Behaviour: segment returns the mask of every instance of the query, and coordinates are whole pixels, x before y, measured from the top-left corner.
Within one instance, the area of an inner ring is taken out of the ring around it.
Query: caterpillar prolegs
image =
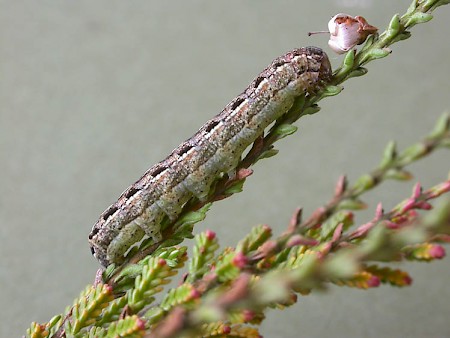
[[[156,242],[161,241],[160,225],[166,215],[172,220],[176,219],[185,204],[192,198],[205,199],[213,182],[219,174],[228,172],[236,168],[243,151],[263,133],[265,128],[288,111],[297,97],[313,92],[322,86],[331,76],[331,66],[326,53],[316,47],[307,47],[293,50],[277,58],[255,78],[247,88],[227,105],[220,113],[205,123],[196,134],[176,148],[167,158],[148,169],[140,179],[123,192],[117,201],[104,211],[93,227],[89,237],[89,241],[92,253],[105,267],[112,263],[121,264],[125,253],[146,235]]]

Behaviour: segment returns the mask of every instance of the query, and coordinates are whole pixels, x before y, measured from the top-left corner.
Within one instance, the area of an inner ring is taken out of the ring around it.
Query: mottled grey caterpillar
[[[331,65],[325,52],[315,47],[307,47],[293,50],[277,58],[253,80],[246,90],[234,99],[217,115],[203,125],[195,135],[181,144],[164,160],[151,167],[140,179],[123,192],[117,201],[105,210],[93,227],[89,239],[92,253],[105,267],[112,263],[120,264],[124,259],[124,254],[146,235],[156,242],[161,241],[160,225],[166,215],[171,220],[176,219],[185,204],[192,198],[205,200],[212,183],[221,174],[235,169],[244,150],[254,142],[270,124],[283,115],[292,107],[294,100],[300,96],[313,92],[323,85],[331,76]]]

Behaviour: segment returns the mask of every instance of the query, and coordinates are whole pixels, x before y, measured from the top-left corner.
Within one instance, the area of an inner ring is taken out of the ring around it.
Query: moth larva
[[[217,115],[203,125],[195,135],[181,144],[164,160],[151,167],[140,179],[123,192],[117,201],[105,210],[93,227],[89,239],[92,253],[105,267],[112,263],[121,264],[127,250],[142,239],[146,235],[156,242],[161,241],[160,224],[166,215],[172,220],[176,219],[185,204],[192,198],[205,199],[212,183],[220,173],[228,172],[236,167],[243,152],[250,145],[262,134],[265,128],[288,111],[298,97],[314,91],[321,86],[331,77],[331,66],[327,56],[321,49],[314,47],[307,47],[293,50],[277,58],[253,80],[246,90],[234,99]]]

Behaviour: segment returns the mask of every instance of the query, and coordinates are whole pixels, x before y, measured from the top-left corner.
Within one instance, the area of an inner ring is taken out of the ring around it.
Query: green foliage
[[[78,334],[82,328],[86,327],[93,324],[99,316],[104,308],[106,307],[113,298],[112,286],[104,284],[100,284],[95,287],[91,286],[81,293],[80,297],[75,301],[70,311],[72,319],[71,321],[66,321],[66,332],[70,333],[74,335]]]
[[[177,271],[168,266],[166,260],[158,257],[150,257],[145,265],[143,266],[142,273],[135,278],[134,288],[127,291],[128,305],[133,313],[139,312],[140,310],[154,301],[153,295],[162,291],[165,284],[170,283],[168,278],[176,274]]]
[[[169,291],[161,303],[159,307],[165,311],[169,311],[172,308],[179,305],[183,304],[184,306],[188,306],[188,304],[193,302],[199,297],[199,293],[192,284],[187,283],[183,283],[183,284],[176,288],[169,290]]]
[[[405,181],[413,177],[404,167],[441,148],[450,148],[450,118],[448,113],[442,116],[431,133],[421,141],[399,153],[394,142],[388,143],[377,168],[363,175],[350,186],[345,177],[340,178],[330,201],[303,221],[301,210],[296,211],[285,231],[277,237],[268,225],[258,225],[233,248],[226,248],[220,252],[218,241],[214,233],[209,231],[196,235],[186,275],[178,279],[179,284],[169,289],[166,294],[160,294],[175,275],[179,273],[187,260],[187,248],[176,246],[187,238],[193,238],[193,226],[204,219],[212,203],[242,191],[246,179],[253,172],[248,168],[259,160],[277,154],[272,144],[298,130],[291,124],[303,116],[313,114],[320,110],[316,103],[323,98],[339,94],[342,89],[339,85],[345,80],[366,74],[367,70],[363,65],[390,55],[389,45],[411,37],[409,28],[432,19],[431,11],[450,2],[446,0],[414,0],[403,17],[395,14],[384,33],[369,37],[358,53],[350,51],[345,55],[342,66],[334,72],[333,77],[319,93],[299,98],[289,112],[280,118],[264,136],[257,140],[238,166],[235,175],[225,174],[214,183],[206,201],[188,202],[178,220],[163,220],[163,241],[157,245],[147,240],[129,251],[125,265],[108,267],[96,285],[87,287],[63,315],[56,316],[44,324],[33,323],[26,333],[26,337],[198,337],[260,337],[256,326],[262,322],[266,310],[270,308],[282,309],[295,304],[298,296],[305,296],[330,284],[362,289],[373,288],[383,284],[401,287],[410,285],[412,280],[407,272],[389,267],[390,262],[413,261],[431,261],[445,257],[445,250],[441,243],[450,242],[450,200],[445,200],[437,207],[433,207],[432,201],[450,191],[450,178],[426,190],[416,183],[411,194],[389,211],[384,211],[380,203],[375,209],[373,218],[363,223],[356,222],[355,212],[368,207],[360,196],[390,179]]]
[[[215,251],[219,248],[218,242],[214,232],[208,231],[200,234],[195,237],[195,244],[193,250],[193,256],[191,259],[189,266],[189,275],[188,280],[193,281],[203,276],[207,272],[209,268],[209,263],[213,260]]]
[[[237,246],[237,250],[245,254],[248,254],[258,249],[265,241],[271,237],[272,233],[271,228],[266,225],[258,225],[260,226],[253,227],[251,231],[244,239],[239,242]]]
[[[131,315],[133,316],[128,316],[115,322],[110,325],[106,333],[103,337],[123,337],[123,338],[127,337],[132,338],[143,337],[145,333],[145,322],[136,315]],[[102,337],[99,331],[93,336]]]

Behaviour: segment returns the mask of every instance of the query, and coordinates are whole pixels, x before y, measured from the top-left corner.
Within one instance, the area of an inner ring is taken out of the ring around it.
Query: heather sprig
[[[428,262],[445,257],[444,243],[450,242],[450,200],[444,200],[435,208],[434,201],[450,191],[450,178],[424,191],[417,182],[411,194],[389,211],[384,211],[381,203],[375,208],[373,218],[365,222],[357,222],[356,213],[368,206],[362,199],[363,194],[389,179],[404,181],[413,178],[405,167],[440,148],[450,148],[450,118],[448,113],[442,116],[431,133],[421,141],[399,152],[393,142],[387,145],[379,165],[369,173],[363,175],[352,184],[343,176],[337,182],[333,196],[328,203],[318,208],[304,221],[302,209],[296,210],[283,234],[274,234],[269,225],[258,225],[234,247],[229,247],[219,250],[219,240],[213,232],[209,231],[196,235],[194,247],[188,259],[187,248],[179,245],[187,238],[194,238],[193,226],[204,219],[211,203],[231,196],[242,191],[245,181],[253,172],[248,168],[258,161],[276,155],[275,142],[294,133],[298,129],[291,124],[304,115],[313,114],[320,110],[316,103],[323,98],[338,94],[343,89],[339,85],[348,79],[366,74],[365,64],[390,54],[389,46],[411,36],[410,30],[413,26],[431,20],[431,11],[450,2],[446,0],[414,0],[404,16],[394,15],[384,33],[370,36],[359,52],[351,50],[345,55],[342,66],[335,71],[331,80],[316,94],[298,99],[291,110],[276,122],[267,133],[256,141],[239,164],[234,175],[224,174],[213,185],[206,201],[191,200],[176,221],[166,220],[162,223],[163,242],[155,244],[147,240],[129,251],[127,263],[120,267],[110,266],[96,280],[93,286],[88,286],[64,313],[43,324],[33,323],[27,331],[27,337],[197,337],[260,337],[257,326],[264,320],[266,310],[270,308],[282,309],[296,303],[297,299],[331,284],[361,289],[374,288],[382,284],[404,287],[411,284],[412,279],[407,272],[389,265],[403,261]],[[178,285],[169,288],[168,284],[180,272],[188,260],[187,271],[177,279]]]

